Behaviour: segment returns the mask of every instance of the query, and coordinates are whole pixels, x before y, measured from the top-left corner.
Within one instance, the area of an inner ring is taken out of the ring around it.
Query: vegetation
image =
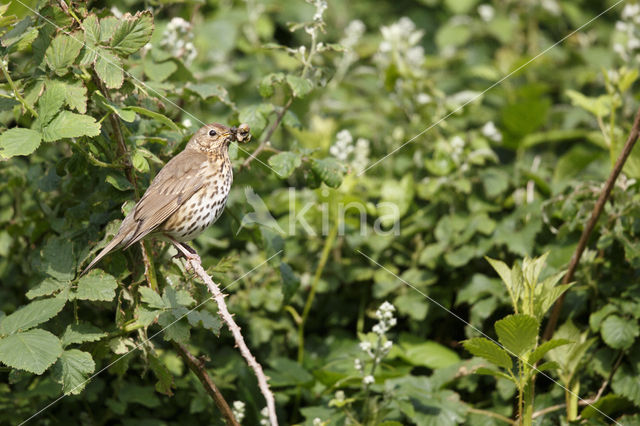
[[[606,200],[575,271],[568,264],[632,128],[638,103],[638,54],[640,50],[640,5],[632,1],[553,0],[529,1],[430,0],[394,2],[299,0],[92,2],[15,0],[0,9],[0,423],[19,424],[28,419],[43,424],[224,424],[232,418],[245,425],[266,424],[265,402],[252,369],[244,362],[208,291],[167,243],[155,240],[109,255],[90,274],[77,275],[113,235],[122,219],[164,163],[181,150],[192,133],[204,123],[250,124],[254,143],[229,147],[236,177],[227,208],[220,220],[193,243],[208,274],[225,290],[227,304],[248,345],[269,378],[280,424],[362,425],[640,424],[640,152],[633,149]],[[220,391],[230,410],[213,396],[207,377]],[[562,301],[556,326],[548,314],[558,300]]]

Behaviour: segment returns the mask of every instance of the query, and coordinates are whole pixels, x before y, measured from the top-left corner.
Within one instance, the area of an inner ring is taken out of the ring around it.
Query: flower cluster
[[[386,334],[398,322],[394,315],[395,307],[390,303],[385,301],[376,311],[375,315],[379,322],[372,327],[372,331],[376,336],[374,340],[362,340],[359,345],[360,349],[367,355],[364,360],[360,358],[356,358],[354,362],[355,369],[363,375],[363,385],[367,387],[375,382],[374,374],[377,367],[380,363],[389,353],[393,345],[393,341],[387,338]],[[370,370],[365,372],[366,363],[372,364]]]
[[[424,35],[423,30],[417,30],[414,22],[409,17],[402,17],[397,22],[390,25],[381,27],[381,31],[383,39],[379,46],[379,52],[377,56],[377,60],[384,63],[390,63],[393,58],[397,60],[401,66],[405,65],[411,68],[418,68],[422,66],[424,62],[424,48],[418,44]]]
[[[498,143],[502,142],[502,134],[495,125],[493,121],[488,121],[481,129],[481,133],[488,139],[494,142]]]
[[[260,415],[261,415],[260,424],[262,426],[270,426],[271,424],[270,420],[269,419],[269,414],[268,409],[269,408],[265,407],[261,410]]]
[[[193,36],[192,25],[187,21],[179,17],[175,17],[170,21],[165,30],[160,45],[171,53],[173,57],[182,58],[185,64],[189,64],[194,60],[197,55],[197,51],[193,43]]]
[[[640,48],[640,4],[629,4],[625,5],[621,13],[621,20],[616,22],[615,28],[617,33],[614,40],[613,50],[620,56],[622,60],[627,61],[638,58],[636,53]]]
[[[369,162],[370,146],[369,140],[362,138],[358,138],[354,146],[354,141],[353,137],[349,131],[345,129],[340,131],[336,136],[336,142],[329,149],[330,154],[341,161],[349,164],[354,170],[359,171],[364,169]]]
[[[246,406],[244,402],[240,401],[234,401],[233,403],[232,412],[235,418],[238,422],[239,423],[241,423],[245,416],[245,410]]]

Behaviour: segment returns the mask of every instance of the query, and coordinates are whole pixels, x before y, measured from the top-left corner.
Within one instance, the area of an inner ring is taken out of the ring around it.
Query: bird
[[[81,277],[90,270],[105,256],[113,250],[119,248],[125,249],[148,236],[158,236],[166,238],[175,245],[181,255],[190,260],[200,260],[194,249],[185,244],[200,234],[219,218],[226,204],[233,179],[232,165],[228,153],[230,142],[248,143],[251,138],[249,125],[243,123],[237,127],[229,127],[216,123],[204,125],[194,133],[184,150],[171,159],[157,174],[142,197],[122,222],[117,233],[80,274]]]

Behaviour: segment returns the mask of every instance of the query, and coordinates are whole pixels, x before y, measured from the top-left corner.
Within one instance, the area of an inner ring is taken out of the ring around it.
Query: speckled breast
[[[232,167],[228,158],[218,170],[214,170],[203,177],[204,181],[203,187],[181,206],[174,214],[170,216],[160,228],[162,232],[181,242],[189,241],[195,238],[218,219],[222,213],[226,204],[233,179]]]

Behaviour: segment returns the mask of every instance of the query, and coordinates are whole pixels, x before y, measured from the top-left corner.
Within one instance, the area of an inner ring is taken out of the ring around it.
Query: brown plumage
[[[140,200],[123,221],[117,233],[109,243],[83,271],[82,276],[113,249],[121,247],[126,249],[150,234],[160,234],[171,240],[181,252],[193,252],[184,242],[192,240],[211,224],[217,220],[225,206],[233,178],[231,163],[228,154],[228,146],[233,141],[246,142],[250,140],[249,126],[245,124],[232,128],[215,123],[201,127],[192,137],[184,150],[173,158],[162,168]]]

